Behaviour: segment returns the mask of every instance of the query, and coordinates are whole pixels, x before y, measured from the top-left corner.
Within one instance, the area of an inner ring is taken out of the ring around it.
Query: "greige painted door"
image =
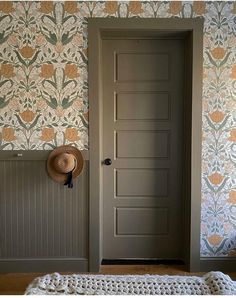
[[[106,39],[102,41],[102,60],[103,100],[103,158],[111,158],[112,164],[108,165],[103,164],[103,259],[138,258],[182,259],[183,229],[182,176],[183,111],[184,65],[184,41],[180,39]]]

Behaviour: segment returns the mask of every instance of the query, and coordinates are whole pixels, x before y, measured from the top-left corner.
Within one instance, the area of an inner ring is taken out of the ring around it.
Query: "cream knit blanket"
[[[51,274],[36,278],[28,287],[25,293],[27,295],[95,295],[213,295],[229,295],[236,294],[236,282],[232,281],[230,277],[220,272],[209,272],[202,277],[190,276],[170,276],[166,275],[162,276],[158,275],[91,275],[85,274],[61,275],[58,273]]]

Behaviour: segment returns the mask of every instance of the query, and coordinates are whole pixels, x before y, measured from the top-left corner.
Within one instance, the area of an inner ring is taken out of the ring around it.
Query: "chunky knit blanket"
[[[25,293],[27,295],[80,295],[78,294],[87,295],[209,295],[213,294],[218,295],[227,295],[236,294],[236,282],[232,281],[230,277],[220,272],[209,272],[202,277],[190,276],[170,276],[166,275],[162,276],[158,275],[86,275],[82,274],[64,275],[57,273],[46,275],[35,279],[28,287]]]

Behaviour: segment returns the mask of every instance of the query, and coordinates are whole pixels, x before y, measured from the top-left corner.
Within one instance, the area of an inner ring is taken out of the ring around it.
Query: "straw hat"
[[[64,145],[59,147],[58,147],[51,151],[48,157],[47,162],[47,170],[49,175],[54,181],[62,183],[67,183],[67,182],[69,178],[72,182],[72,178],[76,178],[81,172],[83,168],[84,162],[83,157],[80,151],[76,148],[70,145]],[[72,184],[71,188],[74,185]],[[68,187],[70,187],[69,185],[68,183]]]

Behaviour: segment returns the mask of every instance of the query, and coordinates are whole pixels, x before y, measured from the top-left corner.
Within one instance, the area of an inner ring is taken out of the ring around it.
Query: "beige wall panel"
[[[0,196],[0,261],[6,258],[10,259],[19,258],[32,258],[36,259],[45,258],[88,258],[88,199],[88,162],[86,162],[82,174],[75,180],[73,189],[69,189],[48,177],[46,170],[46,160],[10,160],[8,161],[0,161],[0,187],[1,191]],[[27,156],[26,151],[23,155]]]

